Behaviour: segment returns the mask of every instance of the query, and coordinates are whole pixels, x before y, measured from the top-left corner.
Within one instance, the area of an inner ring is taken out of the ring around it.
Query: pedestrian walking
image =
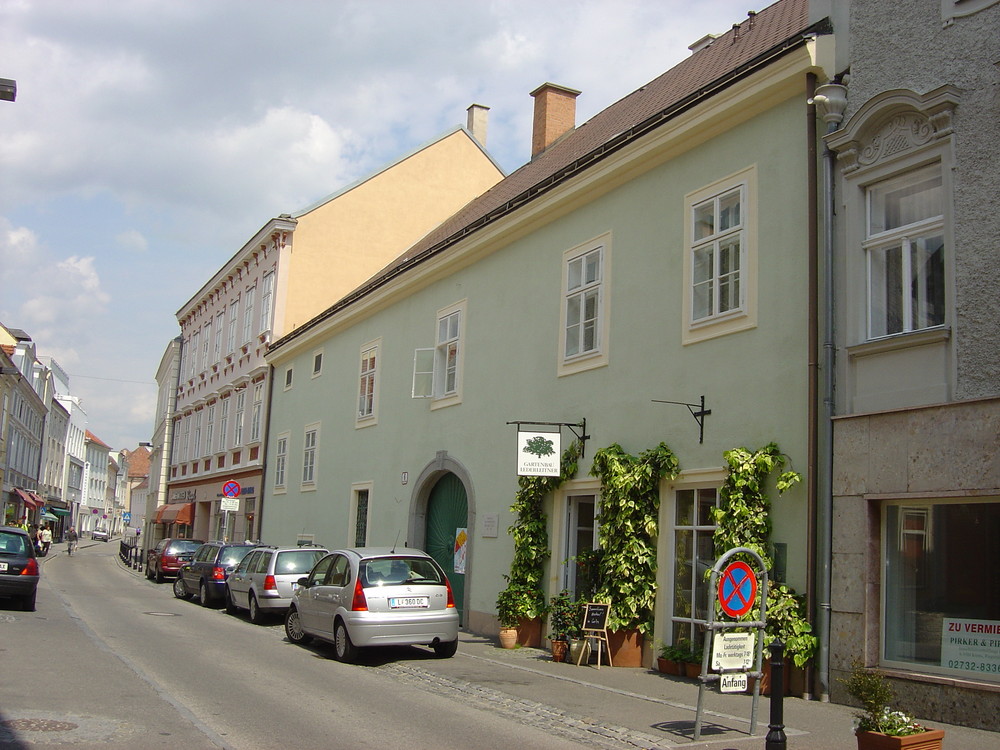
[[[39,533],[39,537],[40,555],[43,557],[47,555],[52,542],[52,532],[48,524],[44,524]]]
[[[67,554],[72,555],[77,547],[78,539],[79,538],[74,526],[71,526],[66,534],[67,546]]]

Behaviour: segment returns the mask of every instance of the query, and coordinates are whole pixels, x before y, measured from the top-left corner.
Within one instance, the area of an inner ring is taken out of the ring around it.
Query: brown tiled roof
[[[107,449],[111,450],[110,446],[107,445],[87,429],[85,432],[85,440],[89,442],[93,442]]]
[[[826,21],[810,26],[808,18],[808,0],[780,0],[741,23],[654,80],[620,100],[558,140],[546,150],[460,210],[361,286],[326,311],[276,342],[275,347],[297,336],[393,277],[590,166],[635,138],[670,120],[671,116],[738,79],[749,70],[803,43],[804,34],[810,31],[828,31]]]
[[[149,472],[150,456],[150,451],[144,446],[139,446],[136,450],[127,452],[128,460],[128,476],[132,478],[148,476]]]

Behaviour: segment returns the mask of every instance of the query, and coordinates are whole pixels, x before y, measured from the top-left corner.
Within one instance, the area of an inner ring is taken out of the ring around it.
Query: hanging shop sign
[[[561,444],[561,434],[557,432],[540,432],[518,431],[518,456],[517,475],[522,476],[560,476]]]

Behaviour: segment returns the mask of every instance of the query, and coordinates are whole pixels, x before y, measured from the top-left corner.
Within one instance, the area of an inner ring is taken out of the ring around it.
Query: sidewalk
[[[664,675],[645,669],[554,663],[546,650],[524,648],[503,650],[491,639],[463,633],[457,658],[419,663],[428,671],[489,688],[541,709],[555,708],[566,721],[580,721],[591,724],[596,734],[608,737],[608,747],[665,748],[681,747],[710,750],[763,750],[769,729],[770,698],[760,697],[755,736],[749,734],[753,696],[721,693],[709,687],[704,692],[700,742],[692,740],[699,692],[698,681]],[[852,728],[853,708],[846,706],[786,697],[783,702],[786,748],[798,750],[840,750],[857,747]],[[949,750],[986,750],[1000,747],[1000,734],[926,721],[929,726],[947,730],[943,746]]]
[[[625,668],[552,662],[548,650],[528,648],[501,649],[494,639],[462,632],[458,653],[453,659],[391,659],[389,668],[421,683],[426,688],[468,702],[478,701],[484,709],[515,715],[524,722],[556,730],[561,726],[572,726],[577,733],[586,728],[592,747],[620,749],[689,748],[693,750],[764,750],[770,722],[770,699],[762,695],[759,700],[755,735],[750,735],[752,695],[718,693],[717,689],[705,688],[700,741],[693,740],[699,690],[697,681],[664,675],[644,668]],[[785,697],[782,707],[787,750],[853,750],[856,746],[852,726],[854,709],[848,706]],[[1000,747],[1000,734],[933,722],[922,722],[933,728],[945,728],[944,750],[990,750]],[[129,568],[115,556],[116,564],[139,578],[143,573]]]

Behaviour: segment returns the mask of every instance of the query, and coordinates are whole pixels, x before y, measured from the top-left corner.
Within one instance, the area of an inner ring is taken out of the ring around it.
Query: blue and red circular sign
[[[224,483],[222,491],[225,497],[234,498],[239,496],[241,488],[239,483],[231,480]]]
[[[723,572],[718,587],[718,599],[724,612],[732,617],[740,617],[748,613],[753,607],[756,600],[758,587],[756,575],[751,567],[746,562],[736,561],[727,566]]]

